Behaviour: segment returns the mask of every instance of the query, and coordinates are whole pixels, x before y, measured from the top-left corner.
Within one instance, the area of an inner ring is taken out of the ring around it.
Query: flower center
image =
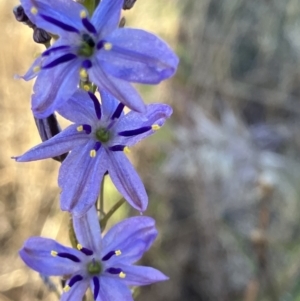
[[[97,129],[95,133],[97,140],[98,140],[103,143],[108,142],[110,137],[109,131],[105,128],[101,128]]]
[[[92,56],[94,51],[95,43],[93,39],[89,34],[85,33],[82,36],[82,42],[79,48],[78,55],[86,57],[88,57]]]
[[[90,262],[87,266],[88,273],[91,275],[99,275],[102,271],[102,267],[100,262],[93,259],[92,262]]]

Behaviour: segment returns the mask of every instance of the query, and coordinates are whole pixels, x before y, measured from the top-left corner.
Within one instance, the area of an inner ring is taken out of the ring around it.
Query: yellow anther
[[[87,17],[87,14],[85,10],[82,10],[80,13],[80,18],[82,18],[82,19]]]
[[[69,291],[71,287],[68,285],[66,285],[63,289],[64,292],[68,292]]]
[[[104,49],[108,51],[112,49],[113,45],[110,43],[105,43],[103,47],[104,47]]]
[[[82,69],[84,68],[80,69],[80,76],[82,79],[86,79],[88,76],[86,69]]]
[[[116,250],[115,253],[116,256],[118,256],[122,254],[120,250]]]
[[[156,130],[155,131],[160,129],[160,126],[158,124],[154,124],[153,126],[152,124],[152,130]]]
[[[36,73],[40,71],[41,70],[40,66],[35,66],[33,69],[34,72]]]
[[[90,91],[90,86],[88,85],[84,85],[83,88],[85,91]]]
[[[90,157],[94,158],[95,156],[96,158],[96,150],[91,150],[90,153]]]
[[[57,256],[58,252],[52,250],[51,253],[51,254],[53,257]]]
[[[31,11],[32,14],[36,15],[38,11],[36,7],[32,7],[30,11]]]
[[[83,131],[83,126],[81,125],[77,127],[77,131],[79,132]]]
[[[127,275],[123,272],[120,272],[119,275],[120,278],[124,279],[126,276]]]
[[[77,244],[77,249],[80,250],[83,248],[81,244]]]
[[[125,154],[129,154],[130,152],[130,151],[129,147],[125,146],[127,147],[124,147],[124,150]]]

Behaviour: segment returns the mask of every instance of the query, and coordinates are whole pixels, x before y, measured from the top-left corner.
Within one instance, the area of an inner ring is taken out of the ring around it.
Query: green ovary
[[[95,133],[97,141],[98,140],[103,143],[108,142],[110,137],[109,133],[105,128],[102,128],[98,129]]]
[[[88,264],[87,269],[89,274],[92,275],[99,275],[102,271],[102,267],[100,263],[100,262],[94,260]]]
[[[81,56],[88,57],[92,56],[94,51],[94,47],[92,47],[86,43],[82,43],[79,49],[78,54]]]

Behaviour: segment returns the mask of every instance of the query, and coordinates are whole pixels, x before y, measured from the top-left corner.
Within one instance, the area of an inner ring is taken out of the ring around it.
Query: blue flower
[[[129,82],[149,84],[156,84],[174,74],[178,64],[178,58],[165,42],[154,35],[143,30],[127,28],[118,28],[121,10],[124,0],[102,0],[90,19],[86,10],[82,5],[71,0],[20,0],[29,19],[39,27],[59,36],[59,39],[36,60],[23,78],[27,80],[37,77],[32,98],[32,108],[34,115],[38,118],[43,118],[49,115],[63,102],[68,100],[74,93],[80,81],[85,82],[90,81],[94,83],[101,89],[105,90],[114,96],[131,109],[141,112],[145,111],[145,106],[140,96]]]
[[[138,286],[147,285],[155,282],[167,280],[168,278],[158,270],[150,267],[131,265],[142,257],[143,253],[149,249],[157,235],[157,231],[155,227],[155,221],[149,217],[134,217],[126,219],[112,227],[102,239],[99,224],[95,207],[92,207],[84,217],[72,219],[76,236],[79,242],[78,250],[63,246],[52,239],[33,237],[28,239],[19,253],[24,262],[31,268],[46,276],[64,276],[68,275],[68,280],[60,301],[81,301],[90,285],[95,301],[131,301],[133,300],[130,290],[127,286]]]
[[[108,172],[117,189],[132,206],[140,211],[144,211],[148,203],[148,198],[143,183],[124,153],[128,148],[144,138],[154,133],[172,113],[172,108],[165,104],[153,104],[147,105],[145,114],[132,111],[125,115],[123,111],[124,105],[105,92],[101,92],[102,105],[101,106],[95,95],[78,89],[74,96],[59,109],[60,114],[74,123],[52,138],[38,145],[19,157],[14,158],[19,162],[31,161],[54,157],[72,150],[62,164],[60,169],[58,182],[62,190],[61,197],[61,209],[69,211],[76,215],[82,215],[94,204],[98,196],[102,179],[105,173]]]

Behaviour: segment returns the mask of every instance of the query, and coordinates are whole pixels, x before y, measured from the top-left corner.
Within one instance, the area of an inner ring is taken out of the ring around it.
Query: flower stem
[[[125,199],[123,198],[121,198],[110,210],[100,221],[101,232],[102,231],[104,230],[109,219],[122,205],[124,202],[125,204]]]

